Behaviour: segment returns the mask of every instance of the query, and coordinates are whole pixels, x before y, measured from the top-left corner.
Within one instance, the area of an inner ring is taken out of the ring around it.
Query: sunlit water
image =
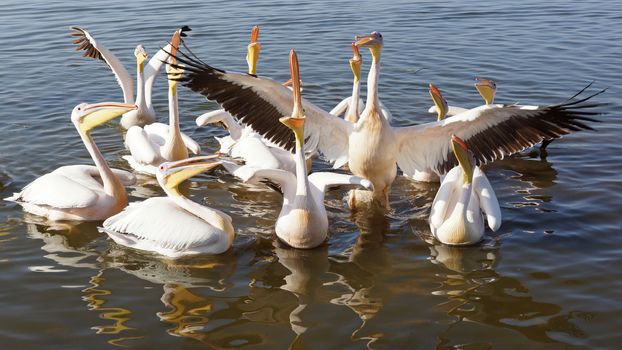
[[[596,100],[607,104],[594,132],[580,132],[553,143],[545,160],[528,152],[485,168],[499,198],[504,218],[503,227],[476,246],[461,249],[443,246],[431,240],[426,218],[437,186],[417,184],[399,176],[393,187],[389,215],[367,211],[352,215],[344,203],[345,190],[333,192],[327,196],[331,236],[326,245],[309,251],[292,250],[275,242],[273,228],[282,197],[266,188],[247,186],[220,171],[193,179],[185,187],[192,200],[223,210],[232,215],[237,233],[233,249],[222,255],[173,262],[118,247],[96,230],[99,223],[49,225],[9,202],[0,202],[0,344],[3,349],[35,348],[56,349],[164,348],[333,349],[615,349],[622,343],[622,253],[621,221],[622,201],[620,126],[622,6],[616,1],[488,2],[394,2],[390,5],[375,1],[345,2],[227,1],[164,2],[112,1],[10,1],[2,4],[1,37],[2,116],[0,120],[0,194],[3,198],[59,165],[92,163],[68,117],[77,102],[121,101],[122,95],[111,73],[102,63],[80,57],[70,40],[68,26],[81,24],[133,69],[133,48],[141,42],[153,54],[181,24],[193,27],[187,44],[210,65],[244,72],[244,52],[252,25],[261,25],[259,73],[280,80],[288,79],[288,49],[298,49],[305,97],[327,110],[352,91],[348,61],[352,36],[378,30],[384,35],[380,96],[393,113],[395,126],[434,120],[425,112],[431,103],[426,88],[430,81],[441,87],[450,104],[468,106],[482,104],[472,85],[474,75],[495,79],[498,86],[497,102],[543,104],[561,102],[595,79],[594,88],[610,88]],[[194,129],[194,117],[217,106],[185,88],[179,89],[183,130],[200,141],[207,153],[218,149],[213,137],[223,132],[215,128]],[[113,123],[94,132],[95,140],[113,166],[127,169],[120,129]],[[145,178],[129,189],[133,201],[163,193],[155,183]],[[166,83],[160,76],[154,97],[160,121],[167,118]],[[369,68],[369,53],[364,51],[364,69]],[[320,160],[313,169],[328,168]]]

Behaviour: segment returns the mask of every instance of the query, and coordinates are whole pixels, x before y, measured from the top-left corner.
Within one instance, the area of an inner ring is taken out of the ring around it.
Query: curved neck
[[[170,199],[174,201],[177,205],[192,214],[198,217],[207,223],[227,233],[229,241],[233,241],[234,231],[231,223],[225,214],[219,211],[199,204],[180,194],[176,188],[172,191],[165,186],[158,177],[158,182]]]
[[[368,113],[371,111],[379,111],[378,85],[380,70],[378,59],[374,57],[368,74],[367,89],[367,99],[364,114],[379,114],[377,113]]]
[[[123,185],[119,179],[114,174],[107,163],[104,157],[94,142],[90,135],[82,133],[78,125],[75,125],[86,148],[94,162],[99,172],[102,182],[104,192],[119,201],[127,201],[127,194]]]
[[[145,90],[144,88],[145,86],[143,74],[143,64],[137,64],[137,91],[135,104],[137,105],[139,110],[144,110],[148,109],[147,102],[146,104],[145,97]]]
[[[306,164],[306,160],[304,156],[303,141],[296,136],[296,147],[294,156],[296,165],[296,177],[297,181],[296,188],[296,197],[302,196],[303,197],[308,197],[309,191],[309,186],[307,174]],[[301,136],[301,138],[305,136]]]
[[[178,103],[176,91],[176,85],[169,87],[169,130],[163,148],[162,156],[168,161],[184,159],[188,157],[188,153],[182,138],[180,128],[179,122]]]
[[[352,96],[347,109],[345,119],[350,122],[355,123],[358,121],[359,116],[358,109],[360,90],[360,80],[355,77],[353,84]]]
[[[229,113],[223,110],[222,111],[227,114],[222,118],[222,123],[226,125],[225,126],[229,132],[231,137],[236,141],[240,139],[242,135],[242,131],[244,129],[237,123]]]

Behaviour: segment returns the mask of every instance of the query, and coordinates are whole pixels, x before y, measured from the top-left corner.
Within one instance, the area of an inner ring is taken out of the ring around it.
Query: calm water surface
[[[617,1],[477,2],[362,2],[200,1],[182,3],[137,1],[4,1],[1,18],[2,65],[2,106],[0,124],[0,194],[3,198],[59,165],[92,163],[68,117],[76,103],[121,100],[121,92],[106,66],[76,54],[69,36],[69,25],[82,25],[133,69],[133,48],[141,42],[153,54],[181,24],[194,28],[187,42],[199,56],[217,67],[245,71],[245,50],[251,25],[261,25],[260,73],[281,80],[288,78],[288,49],[298,49],[306,98],[328,109],[352,91],[348,61],[353,35],[378,30],[385,36],[380,92],[383,101],[393,112],[395,126],[434,120],[424,112],[431,103],[426,89],[429,81],[439,85],[452,105],[481,105],[471,80],[477,75],[494,79],[498,86],[497,102],[543,104],[561,102],[594,79],[596,88],[610,88],[596,100],[607,103],[595,132],[581,132],[551,144],[546,159],[527,153],[489,165],[486,171],[496,191],[504,217],[503,227],[475,247],[449,248],[432,241],[426,219],[437,186],[417,184],[399,176],[391,193],[391,212],[387,215],[368,210],[353,214],[344,205],[345,190],[333,192],[326,198],[332,235],[326,245],[310,251],[291,250],[274,242],[273,227],[282,198],[268,189],[248,186],[221,172],[196,177],[184,187],[193,200],[221,209],[233,215],[237,236],[233,248],[224,255],[173,262],[121,248],[96,231],[99,223],[45,223],[9,202],[0,202],[0,340],[3,349],[94,349],[130,348],[365,349],[616,349],[622,342],[622,237],[620,233],[622,206],[622,147],[620,142],[622,5]],[[195,129],[193,119],[216,105],[182,87],[180,101],[183,129],[201,142],[208,153],[218,149],[213,137],[223,132],[217,128]],[[93,133],[97,143],[113,166],[125,168],[121,130],[113,123]],[[129,190],[133,201],[163,194],[154,181],[144,177]],[[161,77],[156,84],[155,102],[159,120],[167,120],[166,84]],[[369,53],[364,52],[365,71],[369,66]],[[314,169],[328,168],[320,160]]]

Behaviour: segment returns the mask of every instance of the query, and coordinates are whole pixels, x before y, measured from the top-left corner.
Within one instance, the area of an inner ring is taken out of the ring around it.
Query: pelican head
[[[136,58],[136,60],[138,71],[142,72],[143,71],[144,63],[147,59],[148,55],[146,51],[142,45],[137,45],[135,49],[134,54]]]
[[[451,137],[452,144],[452,148],[458,162],[463,171],[464,175],[464,184],[467,185],[472,183],[474,168],[474,162],[473,156],[466,143],[460,138],[453,133]]]
[[[478,77],[475,77],[476,83],[474,84],[479,93],[482,97],[487,105],[492,104],[494,100],[494,96],[496,92],[496,84],[491,80],[486,79]]]
[[[446,115],[448,110],[448,103],[444,98],[441,92],[437,87],[430,83],[429,86],[429,93],[435,105],[438,117],[437,120],[439,121],[443,119]]]
[[[71,116],[71,120],[79,131],[88,137],[92,129],[106,122],[118,117],[130,111],[137,109],[137,106],[133,104],[118,103],[110,102],[105,102],[94,104],[82,103],[74,107]]]
[[[300,89],[300,80],[298,59],[296,52],[292,49],[290,52],[290,70],[294,100],[293,110],[291,116],[284,117],[280,118],[280,122],[284,124],[294,132],[296,140],[296,145],[302,148],[302,144],[304,137],[304,129],[305,117],[303,113],[301,92]]]
[[[183,35],[184,28],[176,30],[173,35],[171,41],[171,45],[170,54],[168,60],[168,64],[166,67],[168,78],[169,88],[175,95],[178,78],[179,80],[183,73],[183,69],[178,66],[176,58],[177,53],[181,39],[179,38]]]
[[[158,181],[161,185],[169,194],[176,195],[180,195],[178,187],[182,182],[201,173],[209,170],[221,164],[220,158],[216,155],[209,156],[205,156],[189,158],[178,161],[161,163],[156,174]]]
[[[362,59],[360,54],[358,48],[354,42],[352,44],[353,56],[349,61],[350,67],[354,76],[355,81],[359,81],[360,79],[360,74],[362,62]]]
[[[380,62],[381,51],[383,46],[383,39],[382,35],[378,32],[375,31],[368,35],[360,36],[359,35],[355,36],[355,40],[357,40],[355,43],[356,46],[367,48],[370,50],[372,57],[375,62]]]
[[[256,71],[261,45],[258,41],[259,30],[259,26],[254,26],[251,31],[251,37],[249,45],[247,47],[247,54],[246,58],[248,66],[248,74],[252,75],[256,75]]]

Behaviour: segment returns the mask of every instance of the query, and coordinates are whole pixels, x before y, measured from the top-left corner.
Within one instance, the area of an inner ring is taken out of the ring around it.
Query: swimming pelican
[[[586,110],[599,105],[582,103],[603,92],[598,92],[587,97],[547,106],[485,105],[440,121],[405,127],[392,127],[379,111],[378,88],[379,68],[383,39],[380,33],[376,32],[358,38],[357,46],[370,48],[372,63],[368,77],[366,106],[358,122],[354,124],[332,115],[307,101],[303,101],[306,118],[305,137],[315,138],[319,149],[329,161],[347,161],[353,174],[369,179],[374,185],[374,199],[387,202],[389,190],[397,172],[396,163],[407,176],[412,176],[415,170],[430,169],[441,174],[455,166],[457,161],[450,148],[450,135],[455,134],[463,139],[473,151],[477,165],[489,162],[520,151],[541,141],[545,138],[556,138],[574,131],[591,128],[586,122],[595,120],[589,117],[597,112]],[[296,142],[286,133],[287,128],[277,120],[288,114],[293,104],[292,96],[287,89],[271,79],[223,71],[212,67],[202,62],[191,53],[179,52],[178,59],[184,64],[185,74],[180,80],[189,88],[221,104],[224,109],[268,139],[291,151]]]
[[[187,158],[189,149],[195,154],[200,153],[200,146],[193,139],[186,143],[180,130],[177,94],[177,81],[168,79],[169,89],[168,95],[169,99],[169,124],[157,123],[153,123],[142,127],[135,125],[131,127],[127,131],[125,143],[131,154],[123,157],[130,165],[134,169],[145,174],[156,175],[157,166],[162,162],[179,160]],[[175,53],[178,47],[182,30],[177,30],[173,36],[171,44],[171,52]],[[171,78],[182,73],[179,69],[172,68],[167,64],[167,72]],[[168,59],[174,61],[172,56]]]
[[[127,196],[124,186],[133,185],[136,179],[132,174],[121,170],[111,169],[90,135],[91,129],[138,107],[134,105],[107,102],[95,104],[81,103],[74,108],[71,114],[71,119],[94,162],[95,166],[80,165],[64,166],[40,177],[29,184],[20,192],[4,200],[13,201],[21,205],[25,211],[54,220],[65,220],[88,221],[103,220],[121,211],[127,204]]]
[[[353,91],[351,96],[345,98],[332,109],[329,113],[336,116],[339,116],[345,112],[344,119],[352,123],[356,123],[358,120],[360,115],[364,109],[365,104],[363,100],[359,97],[360,93],[360,73],[362,61],[358,48],[355,43],[352,43],[353,56],[349,61],[353,76]],[[390,112],[380,100],[379,102],[381,113],[386,119],[390,121],[392,117]]]
[[[430,228],[433,234],[440,242],[451,245],[463,245],[474,244],[481,240],[485,229],[482,212],[486,214],[486,219],[491,230],[497,231],[501,224],[501,213],[498,201],[489,181],[481,169],[477,167],[466,143],[456,135],[452,135],[451,139],[453,151],[460,165],[450,170],[445,177],[433,201],[430,216]]]
[[[293,84],[294,105],[291,116],[281,118],[281,122],[293,131],[296,142],[295,146],[296,174],[278,169],[259,169],[248,166],[244,166],[233,173],[247,182],[255,183],[263,179],[267,179],[280,185],[284,198],[282,208],[277,221],[275,229],[278,238],[290,246],[296,248],[307,249],[317,247],[326,240],[328,232],[328,220],[324,202],[325,191],[331,186],[342,185],[357,185],[369,189],[373,187],[370,181],[356,176],[335,173],[319,172],[307,176],[306,160],[303,153],[305,116],[303,115],[302,100],[300,92],[298,59],[293,48],[290,53],[290,68]]]
[[[475,81],[476,81],[474,85],[481,97],[483,98],[486,105],[491,105],[494,101],[494,97],[496,93],[496,84],[491,80],[478,77],[475,77]],[[468,111],[468,109],[463,107],[451,106],[447,105],[446,108],[445,116],[452,116]],[[429,108],[428,113],[440,113],[438,108],[436,104]]]
[[[73,42],[78,45],[76,51],[84,50],[83,57],[87,57],[102,60],[108,65],[115,75],[117,81],[123,91],[124,101],[126,103],[136,104],[138,109],[130,112],[122,117],[120,124],[125,130],[135,125],[142,126],[155,122],[155,112],[152,101],[152,89],[155,79],[163,64],[166,60],[171,49],[170,44],[157,52],[148,62],[145,67],[145,62],[148,57],[147,53],[142,45],[138,45],[134,52],[136,58],[137,76],[136,99],[134,99],[134,84],[133,80],[128,72],[117,57],[101,43],[93,38],[87,31],[80,27],[76,26],[71,26],[74,31],[71,35],[77,38]],[[182,36],[186,37],[186,32],[191,31],[189,27],[185,26],[180,29]]]
[[[158,168],[157,175],[158,182],[168,197],[153,197],[141,202],[131,204],[120,213],[104,221],[102,230],[116,243],[139,250],[150,251],[172,258],[177,258],[188,255],[201,254],[219,254],[225,252],[232,244],[234,237],[234,231],[231,217],[219,210],[200,205],[182,195],[178,189],[180,183],[194,176],[211,169],[221,163],[216,156],[206,156],[183,159],[179,161],[162,163]]]
[[[250,127],[246,125],[242,126],[227,112],[223,109],[208,112],[200,116],[196,119],[197,126],[220,123],[228,130],[230,134],[221,138],[216,138],[220,145],[220,153],[227,154],[234,158],[242,159],[246,165],[248,165],[259,168],[266,168],[281,169],[295,173],[296,166],[293,155],[289,152],[278,147],[267,140],[257,133]],[[247,48],[247,54],[246,58],[248,66],[248,74],[256,77],[257,66],[261,45],[258,41],[259,29],[258,25],[252,28],[250,42]],[[308,166],[310,169],[311,157],[314,152],[310,151],[308,159]],[[285,86],[291,86],[291,79],[282,84]],[[232,170],[226,162],[225,169]],[[308,147],[308,149],[313,149],[313,147]]]

